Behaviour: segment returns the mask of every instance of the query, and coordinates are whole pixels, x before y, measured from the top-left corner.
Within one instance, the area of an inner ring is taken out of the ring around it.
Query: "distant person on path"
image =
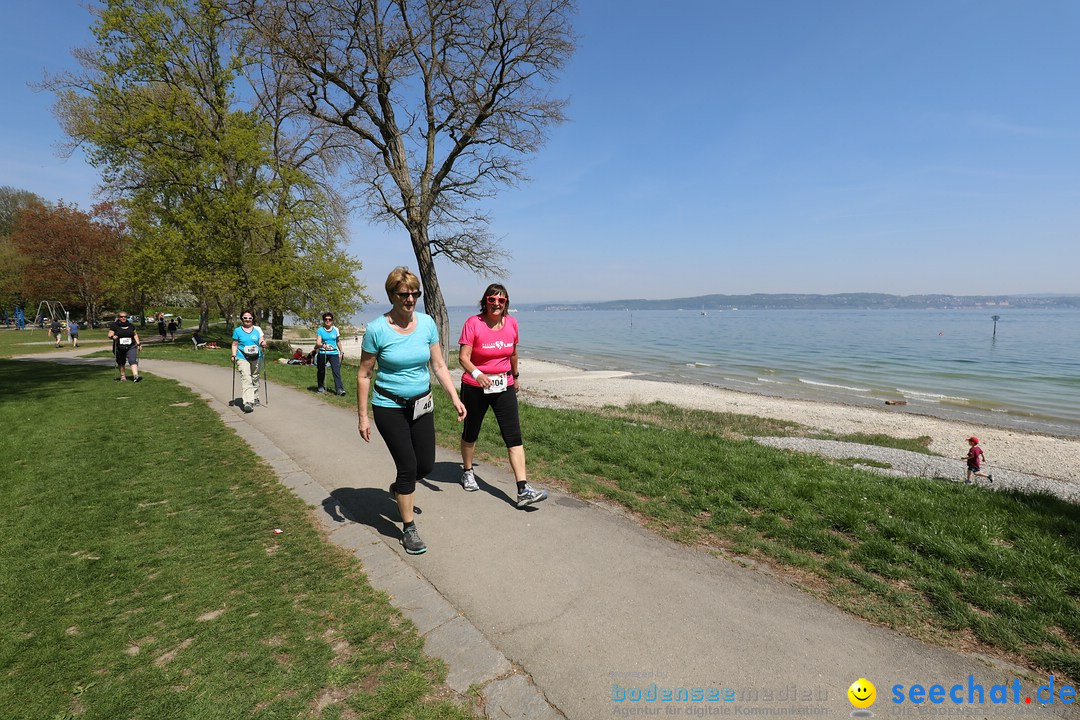
[[[992,484],[993,478],[992,474],[980,472],[982,464],[986,459],[985,454],[979,444],[979,438],[972,436],[967,439],[969,446],[969,451],[963,458],[967,464],[965,483],[970,485],[973,481],[973,477],[986,477]]]
[[[182,326],[182,317],[178,315],[175,318],[176,325],[178,329],[183,327]]]
[[[49,333],[55,340],[55,347],[60,347],[62,342],[62,324],[58,318],[53,320],[49,326]]]
[[[177,324],[174,319],[170,319],[167,326],[170,341],[175,341],[175,333],[177,329]]]
[[[494,283],[488,286],[480,300],[480,313],[469,317],[465,322],[459,340],[459,361],[463,370],[461,396],[467,412],[460,443],[463,471],[461,483],[466,491],[479,490],[473,469],[475,447],[487,409],[492,409],[500,429],[517,485],[517,507],[521,508],[547,499],[549,493],[532,487],[527,481],[525,456],[519,419],[517,398],[518,382],[518,327],[516,319],[509,315],[509,299],[507,290],[502,284]]]
[[[254,406],[260,402],[258,398],[261,360],[266,343],[261,328],[255,326],[253,312],[244,310],[241,314],[241,326],[235,328],[232,337],[232,361],[237,367],[241,375],[242,408],[245,413],[253,413]]]
[[[138,352],[141,344],[136,328],[129,320],[126,312],[119,312],[117,320],[109,325],[108,337],[113,340],[113,347],[116,363],[119,370],[118,381],[125,381],[125,364],[130,365],[134,382],[142,382],[138,370]]]
[[[359,431],[365,442],[370,442],[370,421],[368,411],[368,400],[376,361],[379,369],[371,400],[375,423],[395,462],[396,478],[389,490],[396,501],[403,525],[402,544],[408,554],[421,554],[428,549],[416,530],[413,510],[416,484],[433,470],[435,459],[435,436],[429,367],[453,403],[460,421],[464,420],[467,411],[458,396],[442,354],[435,322],[430,316],[416,311],[416,305],[421,295],[419,279],[405,267],[397,267],[389,275],[384,286],[393,309],[368,324],[362,343],[357,396]]]
[[[163,313],[159,312],[156,316],[157,326],[159,335],[162,342],[164,342],[166,338],[166,325]]]
[[[335,393],[339,396],[346,395],[341,377],[341,361],[343,357],[339,342],[341,333],[334,324],[334,317],[332,313],[327,312],[322,315],[323,325],[317,329],[317,335],[315,346],[317,353],[317,393],[326,393],[324,383],[327,363],[330,364],[335,385]]]
[[[68,328],[69,333],[69,337],[72,345],[76,348],[78,347],[79,325],[76,321],[71,321]]]

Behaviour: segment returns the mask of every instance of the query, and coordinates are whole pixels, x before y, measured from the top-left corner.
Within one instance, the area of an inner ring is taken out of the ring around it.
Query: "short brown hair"
[[[388,276],[385,285],[387,296],[393,303],[393,295],[397,290],[400,285],[405,284],[409,289],[416,290],[420,290],[420,282],[416,275],[411,272],[406,266],[398,266],[391,271]]]

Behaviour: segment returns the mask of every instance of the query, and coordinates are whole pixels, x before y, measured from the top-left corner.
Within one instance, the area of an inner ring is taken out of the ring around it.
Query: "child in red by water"
[[[980,472],[982,464],[986,459],[985,454],[979,444],[979,438],[972,436],[967,439],[969,446],[969,451],[962,459],[966,460],[967,468],[965,483],[970,485],[973,481],[973,477],[986,477],[992,484],[993,480],[992,474]]]

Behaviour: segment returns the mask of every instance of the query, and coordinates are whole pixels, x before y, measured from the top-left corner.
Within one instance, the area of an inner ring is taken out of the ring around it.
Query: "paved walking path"
[[[927,645],[856,619],[761,570],[659,538],[616,510],[553,491],[549,500],[525,511],[513,507],[514,481],[507,469],[479,466],[480,493],[465,493],[457,483],[460,460],[455,452],[439,449],[435,471],[417,491],[418,527],[430,550],[422,556],[407,556],[398,544],[399,526],[386,489],[395,472],[381,438],[364,445],[357,432],[355,412],[327,405],[318,396],[270,384],[268,405],[248,415],[229,405],[229,369],[153,359],[140,369],[152,376],[136,390],[152,394],[156,375],[176,379],[202,395],[278,472],[330,530],[330,539],[356,552],[375,587],[385,590],[425,637],[428,652],[448,662],[450,686],[461,692],[479,686],[488,718],[591,718],[636,713],[698,717],[710,714],[791,714],[847,716],[853,711],[846,690],[856,679],[867,678],[877,686],[878,700],[871,708],[878,717],[918,712],[911,703],[892,704],[893,685],[963,685],[962,698],[967,701],[968,675],[986,689],[986,705],[921,705],[922,710],[979,717],[1080,717],[1075,706],[1055,702],[1040,708],[1032,695],[1041,682],[1004,663]],[[634,702],[638,688],[648,694],[654,682],[658,688],[731,688],[736,699]],[[991,705],[991,685],[1011,683],[1022,676],[1021,705]]]

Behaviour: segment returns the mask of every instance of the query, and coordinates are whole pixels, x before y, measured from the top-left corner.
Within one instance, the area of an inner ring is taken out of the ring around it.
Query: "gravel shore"
[[[843,455],[887,462],[909,475],[909,468],[935,468],[910,474],[954,479],[957,467],[963,473],[961,458],[967,451],[966,437],[978,435],[997,485],[1041,488],[1075,501],[1080,500],[1080,440],[1053,437],[982,425],[961,424],[911,413],[899,408],[865,408],[754,395],[714,387],[639,379],[632,373],[612,371],[589,371],[524,357],[519,363],[521,390],[533,403],[567,407],[625,406],[630,403],[662,401],[685,408],[727,412],[792,421],[816,429],[841,433],[880,433],[904,438],[930,436],[930,450],[943,456],[928,464],[929,456],[893,450],[916,458],[900,460],[898,455],[889,460],[868,455],[869,446],[854,446],[858,453]],[[826,454],[822,445],[803,444],[800,449]]]

